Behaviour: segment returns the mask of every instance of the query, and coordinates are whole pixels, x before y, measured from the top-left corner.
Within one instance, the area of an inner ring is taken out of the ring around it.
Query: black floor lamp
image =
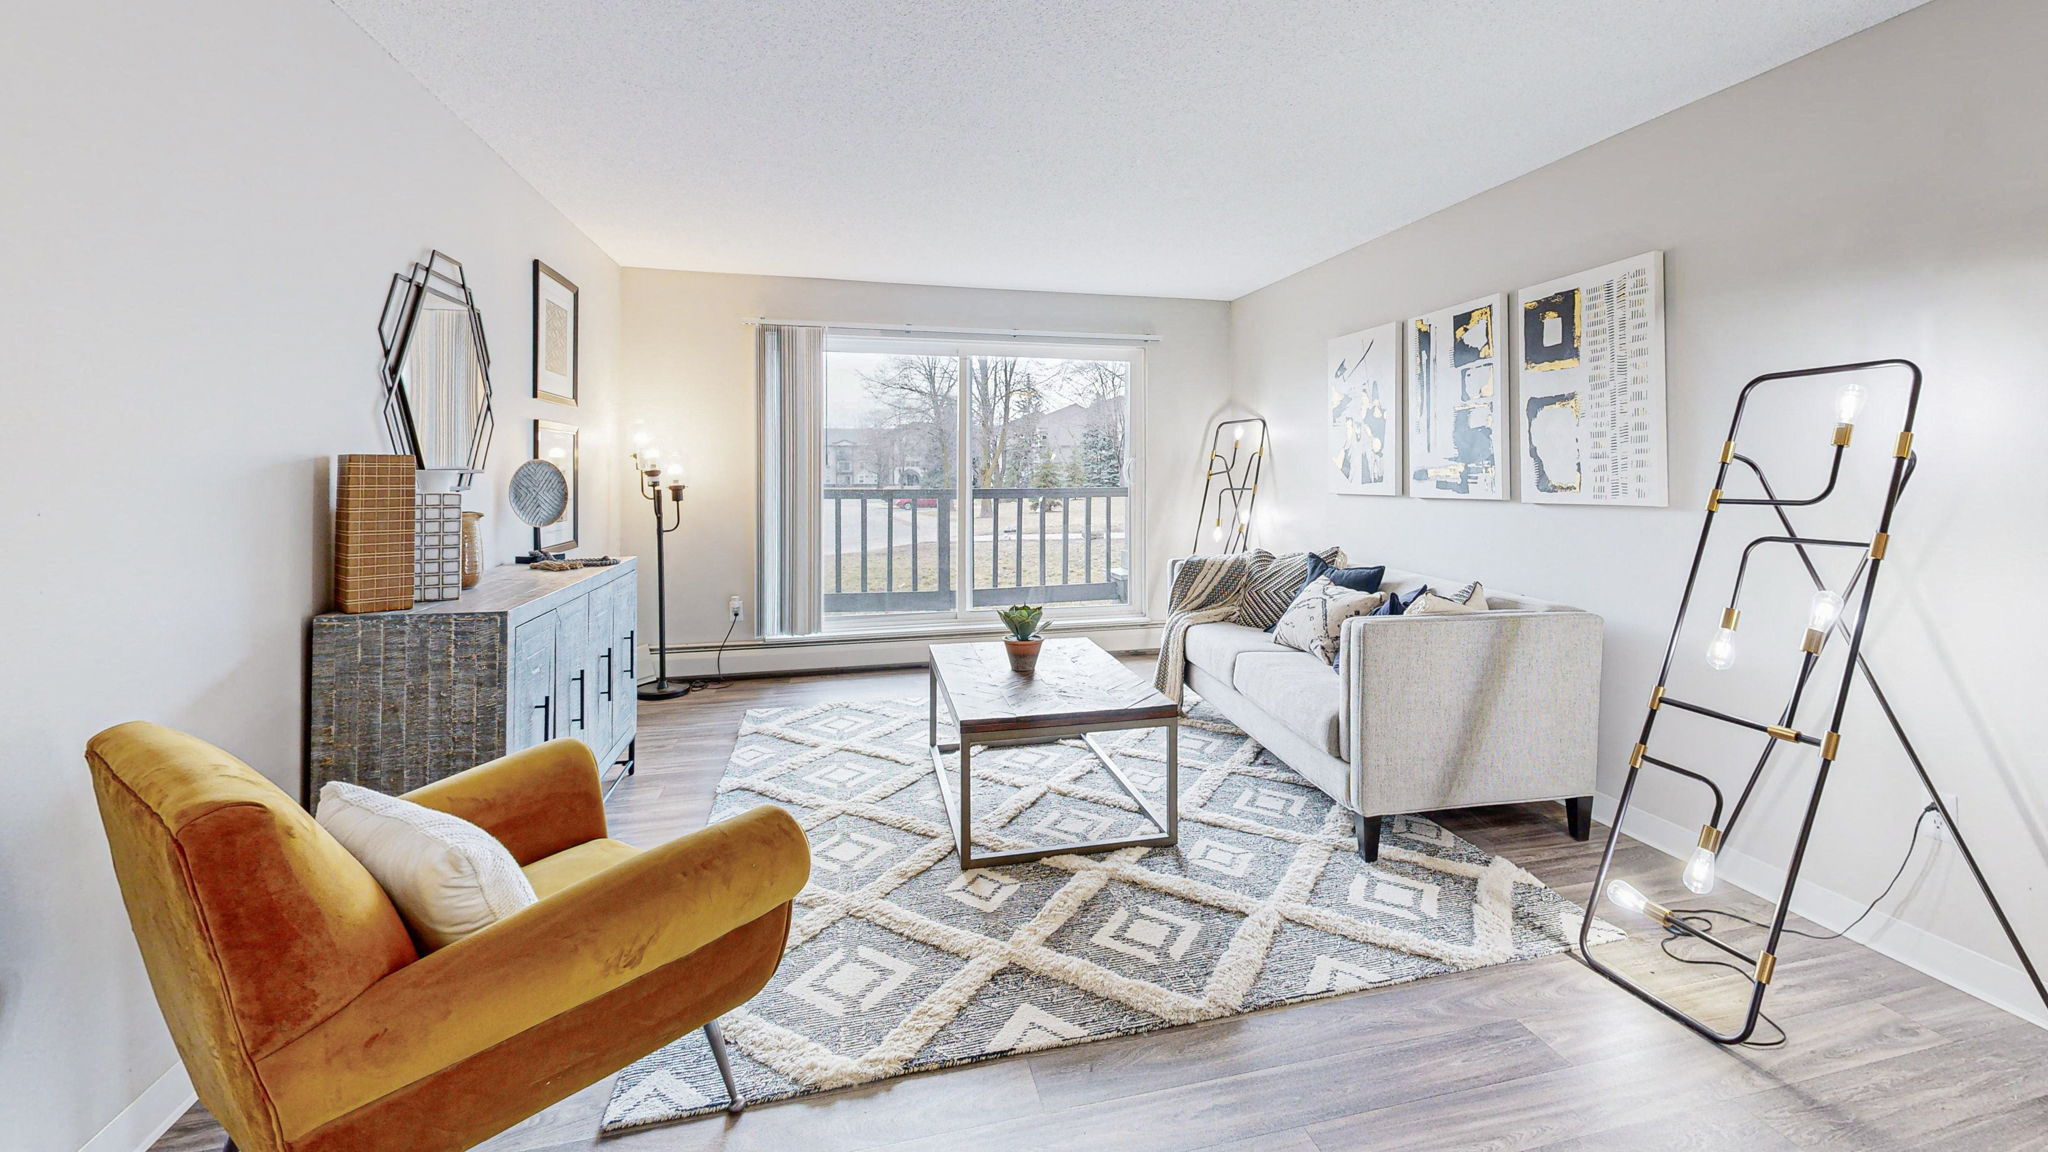
[[[632,456],[638,476],[640,494],[651,502],[655,521],[657,620],[657,643],[655,647],[658,670],[657,679],[637,687],[638,698],[644,700],[668,700],[686,695],[690,690],[687,683],[669,678],[666,665],[665,536],[680,527],[680,507],[685,489],[679,464],[662,464],[658,450],[636,450]],[[675,507],[674,523],[670,524],[664,505],[663,488]],[[664,472],[669,479],[663,483]]]
[[[1663,663],[1628,769],[1580,932],[1580,955],[1594,970],[1710,1040],[1729,1045],[1749,1042],[1758,1024],[1822,797],[1841,748],[1847,702],[1859,676],[1866,684],[1909,762],[2037,993],[2048,1005],[2048,989],[1877,680],[1864,641],[1877,581],[1888,551],[1894,512],[1917,466],[1912,434],[1923,378],[1911,361],[1888,359],[1764,374],[1747,383],[1737,401]],[[1774,755],[1783,748],[1818,757],[1800,824],[1762,948],[1755,956],[1693,923],[1686,909],[1666,908],[1610,873],[1638,780],[1646,766],[1686,778],[1706,790],[1711,812],[1681,879],[1688,891],[1704,895],[1715,886],[1716,858],[1752,799]],[[1762,548],[1791,548],[1813,585],[1806,629],[1797,650],[1798,666],[1787,703],[1774,717],[1748,718],[1667,693],[1677,644],[1700,582],[1701,569],[1718,516],[1744,506],[1768,509],[1780,533],[1755,536],[1744,545],[1733,585],[1723,602],[1718,629],[1706,653],[1706,663],[1718,672],[1733,666],[1743,584],[1751,554]],[[1690,936],[1727,954],[1750,979],[1746,1010],[1738,1027],[1725,1033],[1612,968],[1594,954],[1590,937],[1602,896],[1612,904],[1655,920],[1672,934]],[[1744,413],[1753,391],[1774,384],[1796,387],[1841,375],[1827,484],[1815,496],[1782,498],[1767,479],[1762,465],[1736,447]],[[1871,535],[1841,539],[1801,535],[1788,511],[1822,504],[1833,497],[1863,400],[1862,375],[1881,371],[1904,375],[1907,387],[1903,421],[1892,448],[1887,489]],[[1654,724],[1666,709],[1745,729],[1758,743],[1759,754],[1731,810],[1713,778],[1651,752]],[[1859,554],[1854,570],[1839,591],[1829,586],[1812,556],[1825,549]],[[1819,733],[1794,728],[1802,699],[1810,688],[1827,698],[1827,728]],[[1837,637],[1847,648],[1838,682],[1814,684],[1822,652]],[[1745,474],[1761,496],[1733,496],[1726,494]]]

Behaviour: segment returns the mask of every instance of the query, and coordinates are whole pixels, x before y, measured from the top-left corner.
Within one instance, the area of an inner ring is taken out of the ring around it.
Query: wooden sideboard
[[[423,604],[403,612],[317,615],[312,622],[308,775],[305,799],[310,805],[328,780],[341,780],[396,794],[549,739],[572,736],[590,745],[611,784],[633,771],[636,732],[637,566],[632,557],[612,566],[549,573],[515,565],[492,568],[457,600]]]

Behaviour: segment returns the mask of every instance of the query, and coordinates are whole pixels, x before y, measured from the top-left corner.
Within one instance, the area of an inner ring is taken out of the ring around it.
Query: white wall
[[[1165,557],[1185,551],[1200,498],[1201,437],[1227,403],[1227,304],[1211,301],[1003,291],[628,268],[622,275],[623,418],[645,418],[685,456],[689,486],[681,528],[670,537],[670,647],[716,642],[726,630],[728,597],[742,596],[748,611],[734,635],[742,650],[727,655],[726,671],[881,663],[923,659],[919,645],[867,645],[765,652],[744,649],[755,634],[758,420],[753,329],[741,321],[756,317],[1074,332],[1157,333],[1162,339],[1147,347],[1142,438],[1143,506],[1138,521],[1149,559],[1145,605],[1156,616],[1164,613]],[[648,509],[629,494],[621,500],[621,549],[651,555],[653,528]],[[654,633],[653,564],[642,565],[642,618],[650,642]],[[672,657],[671,670],[710,671],[708,656]],[[623,449],[603,464],[629,475]],[[1156,629],[1130,639],[1132,644],[1155,643]],[[1104,636],[1112,646],[1125,634]]]
[[[1929,373],[1917,443],[1924,465],[1897,522],[1870,640],[1872,658],[1936,775],[1961,797],[1960,819],[2038,956],[2048,956],[2048,785],[2038,773],[2039,652],[2048,645],[2048,617],[2029,605],[2047,570],[2038,460],[2048,416],[2048,331],[2040,320],[2048,270],[2048,72],[1995,47],[2048,42],[2048,9],[2029,0],[1941,0],[1635,129],[1249,295],[1232,305],[1233,369],[1241,396],[1278,423],[1267,543],[1316,546],[1333,537],[1360,556],[1590,607],[1608,621],[1600,786],[1614,794],[1645,711],[1737,388],[1754,374],[1887,355],[1916,359]],[[1490,292],[1518,288],[1658,247],[1667,251],[1672,508],[1624,510],[1328,495],[1324,490],[1323,368],[1328,338]],[[1838,923],[1883,887],[1924,799],[1866,696],[1857,696],[1805,875],[1817,888],[1805,909]],[[1950,846],[1926,853],[1912,871],[1871,941],[1917,960],[2024,1008],[2033,998]],[[1767,713],[1791,678],[1804,600],[1786,556],[1760,566],[1745,604],[1743,665],[1716,678],[1700,658],[1715,612],[1682,642],[1670,690]],[[1831,420],[1812,405],[1759,410],[1741,443],[1798,490],[1824,461]],[[1811,754],[1776,768],[1755,822],[1730,843],[1737,853],[1782,860],[1796,827],[1789,808],[1812,776]],[[1845,484],[1866,499],[1854,518],[1804,523],[1867,535],[1898,412],[1880,402],[1858,428],[1862,458]],[[1661,747],[1735,785],[1754,746],[1713,745],[1705,723],[1660,720]],[[1705,814],[1665,778],[1644,795],[1672,849],[1685,849]],[[1763,535],[1760,510],[1722,529]],[[1727,589],[1725,561],[1710,569],[1710,599]]]
[[[78,1149],[174,1066],[175,1054],[157,1012],[116,890],[81,751],[92,732],[137,717],[192,731],[235,752],[296,794],[301,771],[306,619],[328,599],[328,464],[334,453],[388,451],[381,430],[374,326],[388,277],[437,246],[466,262],[492,340],[499,437],[469,507],[487,512],[493,560],[504,561],[529,542],[504,509],[504,477],[525,455],[530,417],[577,418],[529,396],[529,261],[538,256],[581,284],[587,403],[579,417],[602,441],[617,353],[617,268],[336,9],[318,0],[218,0],[205,6],[93,3],[9,5],[0,21],[0,268],[0,535],[11,551],[0,572],[9,614],[0,685],[0,1143],[20,1149]],[[175,1076],[100,1143],[131,1146],[180,1102]],[[610,543],[608,476],[586,482],[588,537]]]

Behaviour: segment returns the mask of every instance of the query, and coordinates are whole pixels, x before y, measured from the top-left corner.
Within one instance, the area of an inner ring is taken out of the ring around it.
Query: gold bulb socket
[[[1723,832],[1712,825],[1703,825],[1698,840],[1698,847],[1712,853],[1718,851],[1723,839]]]
[[[1816,655],[1821,652],[1827,635],[1821,630],[1809,628],[1805,632],[1801,647],[1803,652]]]
[[[1738,609],[1729,606],[1722,614],[1720,624],[1721,629],[1733,630],[1737,629],[1741,613]]]
[[[1670,909],[1653,901],[1645,900],[1643,912],[1658,922],[1668,924],[1672,921],[1672,913]]]
[[[1835,428],[1832,440],[1832,444],[1837,447],[1846,447],[1850,445],[1853,433],[1853,424],[1847,423],[1840,423]]]

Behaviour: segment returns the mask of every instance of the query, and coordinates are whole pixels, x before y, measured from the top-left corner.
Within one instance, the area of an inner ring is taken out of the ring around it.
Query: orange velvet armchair
[[[86,752],[123,897],[160,1007],[200,1099],[245,1152],[454,1152],[488,1137],[698,1027],[716,1036],[715,1019],[759,992],[779,965],[795,896],[809,877],[808,844],[793,818],[776,808],[759,808],[645,852],[608,838],[597,767],[582,743],[560,739],[469,770],[408,794],[410,800],[469,819],[499,837],[524,868],[540,898],[536,904],[448,946],[422,956],[383,889],[299,804],[238,759],[198,739],[148,723],[126,723],[93,737]]]

